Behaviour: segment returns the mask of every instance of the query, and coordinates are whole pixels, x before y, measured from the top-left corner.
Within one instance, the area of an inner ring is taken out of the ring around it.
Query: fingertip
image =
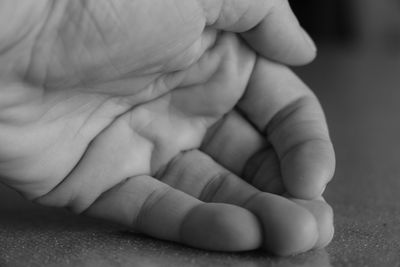
[[[210,250],[223,251],[242,251],[256,249],[261,245],[262,239],[261,229],[257,219],[252,213],[247,210],[234,205],[215,203],[206,203],[197,206],[190,211],[181,227],[181,241],[191,246]]]
[[[318,223],[319,233],[319,237],[314,247],[314,248],[318,249],[326,247],[332,240],[333,239],[335,230],[334,231],[333,217],[333,213],[331,207],[318,215],[315,215],[316,219]]]
[[[304,207],[312,213],[316,220],[318,228],[318,239],[315,244],[314,248],[318,249],[319,248],[324,248],[332,241],[334,234],[333,214],[333,210],[329,204],[322,200],[307,201],[303,200],[294,199],[293,201]]]
[[[313,248],[318,239],[318,232],[316,220],[312,214],[305,208],[289,200],[282,197],[266,193],[261,193],[247,204],[248,208],[255,213],[260,220],[264,231],[263,236],[263,248],[268,251],[280,256],[286,256],[301,253],[309,250]]]
[[[300,41],[298,46],[288,50],[286,53],[283,53],[276,59],[286,64],[293,66],[300,66],[308,64],[312,62],[317,56],[318,49],[312,37],[299,25],[299,31],[300,35],[299,39],[302,38],[302,41]]]
[[[206,24],[221,30],[241,33],[243,37],[250,47],[266,58],[290,65],[302,65],[310,62],[316,57],[316,48],[315,44],[306,32],[302,28],[290,7],[289,1],[276,0],[238,1],[211,1],[201,0],[199,3],[206,19]]]
[[[260,54],[266,58],[289,65],[296,66],[307,64],[314,60],[317,54],[317,48],[315,43],[308,33],[300,25],[296,17],[291,10],[288,4],[276,4],[274,8],[271,8],[269,13],[259,24],[250,30],[242,34],[247,43]]]
[[[310,200],[315,199],[323,194],[324,191],[326,187],[326,184],[325,184],[320,181],[312,182],[315,180],[311,179],[307,179],[305,178],[303,179],[299,179],[293,180],[293,183],[287,182],[285,183],[285,187],[287,190],[288,194],[297,198],[301,199]]]
[[[290,218],[285,218],[289,222],[287,226],[281,229],[281,239],[275,244],[265,243],[265,247],[269,250],[280,256],[287,256],[299,254],[307,251],[315,247],[315,245],[318,240],[318,233],[317,226],[315,220],[310,213],[305,210],[298,210],[291,214]]]
[[[304,41],[308,46],[308,52],[307,57],[304,58],[304,62],[302,63],[309,63],[315,59],[317,55],[317,47],[314,41],[310,35],[303,29],[305,28],[299,27],[302,29],[300,30],[302,33]]]
[[[335,170],[335,156],[332,145],[326,141],[313,140],[313,141],[300,146],[285,157],[282,162],[282,171],[283,181],[288,192],[293,196],[300,199],[315,199],[323,194],[327,185],[333,177]]]
[[[317,55],[317,49],[311,38],[307,34],[300,30],[297,38],[291,37],[297,41],[289,40],[289,36],[286,40],[278,41],[280,39],[270,34],[265,34],[267,37],[262,36],[259,32],[254,30],[242,34],[248,45],[265,58],[288,65],[297,66],[305,65],[313,61]],[[266,32],[271,32],[271,30],[262,30]],[[270,41],[274,38],[276,41]]]

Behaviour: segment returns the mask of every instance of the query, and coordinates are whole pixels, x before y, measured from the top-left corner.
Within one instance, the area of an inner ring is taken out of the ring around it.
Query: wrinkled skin
[[[66,207],[74,211],[122,223],[139,232],[205,249],[235,251],[252,249],[262,246],[270,252],[285,255],[325,246],[333,238],[332,211],[320,195],[333,174],[334,156],[323,113],[315,96],[289,69],[271,60],[292,64],[302,64],[312,59],[315,53],[297,24],[285,2],[263,1],[180,1],[26,1],[2,0],[0,4],[1,24],[8,27],[0,30],[0,170],[2,181],[30,199],[44,205]],[[289,28],[284,35],[278,32],[279,24]]]

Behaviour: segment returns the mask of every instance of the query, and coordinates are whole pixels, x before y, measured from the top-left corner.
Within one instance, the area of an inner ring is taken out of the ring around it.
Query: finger
[[[279,162],[274,150],[260,133],[245,119],[237,111],[231,111],[208,131],[201,147],[202,151],[213,158],[217,162],[225,168],[242,178],[262,191],[271,193],[280,194],[284,192],[280,170]]]
[[[88,208],[85,213],[89,215],[117,222],[128,226],[137,231],[157,238],[179,242],[198,248],[227,251],[237,251],[255,249],[260,245],[260,229],[256,218],[249,211],[233,205],[212,203],[204,203],[149,176],[138,176],[129,179],[105,193]]]
[[[313,214],[316,219],[319,234],[319,238],[315,244],[315,248],[322,248],[328,245],[331,241],[333,237],[334,233],[334,228],[332,223],[333,219],[333,213],[332,209],[325,201],[322,197],[318,199],[313,201],[308,201],[297,199],[293,199],[291,200],[306,208]]]
[[[268,58],[289,64],[303,64],[309,62],[315,57],[316,51],[315,45],[307,33],[301,27],[298,21],[292,11],[287,0],[263,0],[241,1],[239,0],[229,1],[202,0],[198,2],[202,5],[207,20],[207,24],[218,29],[243,33],[243,37],[247,41],[249,45],[262,55]]]
[[[322,221],[328,225],[319,227],[316,220],[306,205],[299,205],[288,199],[275,195],[261,192],[233,174],[223,168],[205,154],[199,151],[190,151],[175,159],[160,178],[162,181],[203,201],[210,202],[228,203],[244,207],[254,213],[260,221],[263,231],[263,245],[265,249],[276,254],[283,255],[293,254],[303,252],[313,248],[319,239],[319,228],[324,231],[332,226],[332,222]]]
[[[315,198],[320,195],[334,174],[335,160],[333,148],[322,109],[316,97],[287,67],[259,58],[249,82],[248,88],[238,106],[248,118],[261,131],[265,131],[266,136],[273,146],[281,163],[281,171],[284,185],[288,192],[295,197],[305,199]]]

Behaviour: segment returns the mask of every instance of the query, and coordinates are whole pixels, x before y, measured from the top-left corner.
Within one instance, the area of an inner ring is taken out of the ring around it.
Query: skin
[[[211,1],[207,0],[119,1],[55,1],[1,0],[0,5],[0,157],[0,172],[3,182],[31,200],[44,205],[69,208],[73,211],[125,224],[135,231],[205,249],[227,251],[251,250],[260,247],[279,255],[289,255],[328,245],[333,233],[332,210],[320,195],[334,172],[334,153],[321,107],[312,92],[286,67],[277,63],[302,64],[309,62],[315,55],[315,48],[298,24],[286,1]]]

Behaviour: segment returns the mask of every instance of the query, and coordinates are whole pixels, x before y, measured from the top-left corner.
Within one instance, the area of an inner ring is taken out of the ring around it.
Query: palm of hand
[[[143,24],[140,31],[149,34],[132,43],[128,40],[122,40],[123,36],[111,36],[90,27],[78,28],[71,33],[66,30],[72,28],[69,22],[61,25],[59,40],[67,40],[67,44],[58,43],[51,34],[44,32],[33,52],[34,56],[26,79],[30,87],[21,85],[17,94],[26,95],[27,102],[10,111],[20,127],[10,127],[14,122],[4,124],[11,134],[3,139],[5,144],[2,161],[16,168],[3,169],[4,176],[17,183],[15,187],[31,198],[36,198],[47,193],[64,179],[78,165],[84,165],[88,162],[117,178],[110,187],[128,177],[139,175],[153,175],[180,152],[199,147],[208,128],[232,108],[243,92],[254,62],[254,55],[232,35],[217,36],[217,32],[211,29],[194,37],[186,34],[190,29],[179,29],[175,32],[163,33],[161,26],[150,33]],[[43,56],[41,48],[50,44],[57,53],[48,57]],[[147,46],[144,41],[154,34],[159,37],[156,47]],[[115,38],[113,45],[106,46],[95,39]],[[158,52],[160,44],[169,44],[173,49],[166,48],[166,53],[162,55]],[[97,22],[81,13],[85,25]],[[79,47],[92,42],[94,47],[88,47],[88,56]],[[131,52],[133,47],[142,47],[140,53]],[[181,47],[168,41],[178,38]],[[64,54],[59,48],[72,49]],[[117,51],[112,46],[126,48]],[[116,69],[117,63],[121,66],[132,66]],[[168,20],[178,19],[171,15]],[[39,87],[32,86],[40,81]],[[112,26],[102,23],[105,28]],[[133,62],[141,62],[133,67]],[[160,12],[160,6],[154,12]]]
[[[245,206],[257,214],[260,204],[246,203],[257,191],[239,179],[231,178],[243,194],[242,198],[229,196],[235,191],[221,190],[223,183],[214,177],[227,177],[223,168],[206,156],[205,151],[234,173],[240,174],[251,155],[264,148],[266,143],[256,129],[242,117],[232,110],[242,96],[256,67],[256,55],[233,34],[220,34],[213,30],[202,31],[205,23],[195,16],[182,18],[179,9],[177,14],[168,17],[163,25],[170,25],[170,31],[164,27],[146,29],[146,17],[138,18],[142,29],[130,29],[111,36],[106,34],[113,23],[96,24],[96,16],[102,13],[72,15],[72,23],[62,21],[56,39],[51,28],[45,28],[33,49],[34,56],[30,62],[24,80],[19,80],[13,88],[7,92],[11,100],[22,94],[24,101],[5,108],[1,120],[1,159],[0,170],[7,183],[28,197],[46,205],[68,206],[78,212],[86,211],[91,214],[116,220],[125,223],[135,221],[135,214],[115,215],[109,210],[121,206],[121,192],[135,192],[133,199],[123,199],[150,210],[162,205],[154,195],[172,195],[179,200],[198,205],[186,196],[176,196],[149,176],[155,176],[160,180],[204,201],[225,202]],[[163,216],[159,215],[137,215],[135,228],[159,237],[176,240],[176,233],[172,230],[177,218],[169,219],[164,228],[173,233],[154,227],[151,218]],[[212,141],[226,139],[238,141],[243,130],[252,137],[235,148],[247,147],[240,156],[226,155],[233,151],[222,142]],[[277,160],[274,154],[260,176],[277,175]],[[137,189],[152,192],[143,200],[137,197]],[[257,228],[249,214],[238,214],[247,219],[250,228]],[[220,122],[225,126],[212,127],[229,112],[228,123]],[[206,173],[205,168],[216,168],[204,179],[199,178],[199,172]],[[182,19],[195,19],[182,28],[176,27]],[[250,243],[242,247],[256,246],[261,241],[250,236]],[[130,213],[140,208],[130,203],[125,209],[131,209]],[[187,170],[187,166],[203,165],[199,170]],[[196,240],[193,244],[205,247],[211,247]],[[157,15],[163,11],[160,7],[152,10]],[[129,30],[136,35],[131,39],[126,35]],[[325,243],[328,238],[320,237],[319,243]],[[220,244],[210,248],[227,249]],[[56,52],[49,55],[44,47]],[[79,27],[73,28],[73,24],[80,20]],[[157,42],[148,42],[149,38],[157,38]],[[70,13],[76,14],[72,3]],[[292,248],[280,248],[285,253]],[[275,114],[262,114],[272,118]],[[231,126],[240,124],[239,130]],[[202,152],[197,151],[203,143]],[[231,129],[238,130],[236,135]]]

